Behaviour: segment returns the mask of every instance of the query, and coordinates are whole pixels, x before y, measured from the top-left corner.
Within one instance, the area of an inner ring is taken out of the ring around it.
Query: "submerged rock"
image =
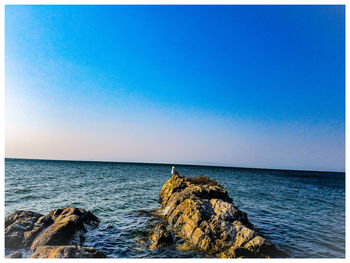
[[[209,254],[219,257],[229,258],[248,257],[283,257],[287,255],[278,249],[259,233],[249,221],[246,213],[238,209],[233,203],[226,190],[220,185],[207,177],[188,178],[180,175],[173,175],[163,186],[160,193],[161,213],[166,220],[172,230],[194,247],[199,249]],[[153,246],[157,247],[160,243],[159,240],[150,238]],[[159,232],[158,236],[162,236],[162,229],[154,230]],[[158,235],[153,233],[153,237]]]
[[[85,240],[83,234],[91,228],[96,227],[99,223],[99,219],[90,212],[80,208],[69,207],[62,209],[57,209],[52,211],[46,216],[30,211],[17,211],[5,218],[5,248],[16,249],[24,248],[36,251],[36,249],[46,246],[56,246],[79,245]],[[46,253],[40,253],[43,255]]]

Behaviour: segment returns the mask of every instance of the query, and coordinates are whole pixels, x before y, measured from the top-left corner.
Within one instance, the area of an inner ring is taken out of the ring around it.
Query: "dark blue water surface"
[[[147,211],[159,206],[158,202],[159,192],[162,186],[170,177],[171,165],[153,164],[62,161],[5,159],[5,214],[7,215],[17,210],[30,210],[44,214],[61,207],[74,206],[91,210],[101,221],[99,227],[87,233],[84,246],[93,247],[104,252],[110,257],[201,257],[206,256],[197,251],[182,251],[174,247],[151,250],[142,242],[156,220]],[[216,180],[224,186],[240,209],[248,213],[248,218],[270,241],[288,252],[291,257],[300,258],[323,257],[345,257],[345,173],[331,173],[228,168],[220,167],[177,165],[176,169],[185,176],[206,175]]]

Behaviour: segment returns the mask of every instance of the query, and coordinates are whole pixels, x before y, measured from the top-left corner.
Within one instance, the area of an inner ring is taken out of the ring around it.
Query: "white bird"
[[[171,174],[174,175],[179,175],[179,174],[176,170],[175,172],[175,168],[176,167],[172,166]]]

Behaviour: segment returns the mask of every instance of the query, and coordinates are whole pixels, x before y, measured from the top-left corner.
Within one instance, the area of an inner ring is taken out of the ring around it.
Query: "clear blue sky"
[[[6,6],[5,16],[6,138],[6,156],[10,157],[183,163],[213,164],[252,167],[328,170],[344,171],[345,161],[345,6]]]

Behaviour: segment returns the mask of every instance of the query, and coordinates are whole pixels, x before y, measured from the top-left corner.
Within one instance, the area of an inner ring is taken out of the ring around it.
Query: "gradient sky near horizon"
[[[5,92],[6,108],[5,147],[6,157],[29,158],[150,162],[205,164],[250,167],[341,171],[345,170],[345,6],[5,6]]]

